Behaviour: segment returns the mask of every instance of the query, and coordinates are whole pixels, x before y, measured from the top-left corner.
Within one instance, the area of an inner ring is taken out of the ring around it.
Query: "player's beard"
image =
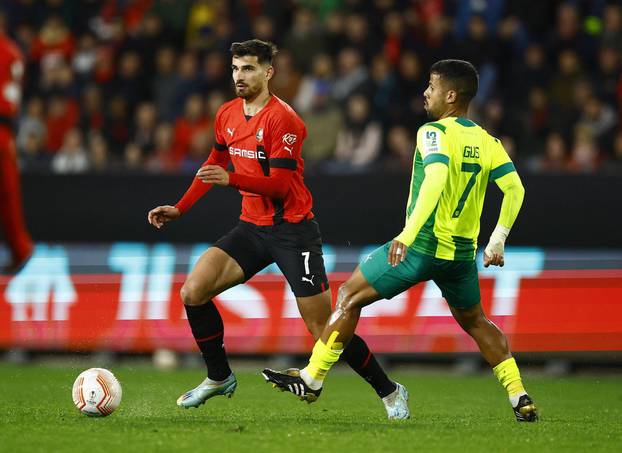
[[[245,84],[240,88],[236,83],[235,90],[236,96],[246,100],[254,98],[260,91],[261,87],[253,87],[249,84]]]
[[[434,121],[438,119],[438,115],[435,114],[432,109],[428,101],[427,103],[424,103],[424,109],[428,118]]]

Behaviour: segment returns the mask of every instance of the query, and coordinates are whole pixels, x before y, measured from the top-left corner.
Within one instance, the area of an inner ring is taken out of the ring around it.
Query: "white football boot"
[[[382,399],[384,405],[387,412],[388,420],[404,420],[410,418],[410,413],[408,405],[409,394],[404,386],[396,382],[396,390]]]
[[[232,372],[224,381],[214,381],[208,378],[207,378],[197,387],[185,393],[178,398],[177,403],[178,406],[183,408],[198,407],[203,404],[209,399],[215,396],[222,395],[231,398],[237,387],[237,380]]]

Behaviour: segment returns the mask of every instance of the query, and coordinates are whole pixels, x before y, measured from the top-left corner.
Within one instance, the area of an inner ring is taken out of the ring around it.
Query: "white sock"
[[[307,368],[305,368],[300,371],[300,376],[307,386],[308,386],[313,390],[318,390],[322,388],[323,382],[323,380],[316,379],[312,377],[311,376],[306,369]]]
[[[521,397],[527,394],[526,392],[522,392],[522,393],[512,396],[509,397],[510,402],[513,408],[517,406]]]

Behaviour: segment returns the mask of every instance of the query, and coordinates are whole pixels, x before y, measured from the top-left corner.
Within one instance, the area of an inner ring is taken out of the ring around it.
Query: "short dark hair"
[[[467,106],[477,93],[479,81],[479,75],[475,67],[469,61],[451,59],[441,60],[433,64],[430,70],[431,74],[438,74],[443,81],[448,83],[451,87],[457,91],[458,95],[458,102]]]
[[[234,57],[252,56],[256,56],[260,64],[264,64],[267,63],[271,65],[274,57],[278,52],[277,46],[271,42],[259,40],[260,39],[252,39],[241,42],[234,42],[231,46],[230,50]]]

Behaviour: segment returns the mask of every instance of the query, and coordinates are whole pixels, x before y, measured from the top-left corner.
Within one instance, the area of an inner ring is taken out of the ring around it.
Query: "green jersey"
[[[514,165],[498,139],[490,135],[483,129],[472,121],[465,118],[450,117],[434,122],[428,123],[419,128],[406,215],[407,222],[417,203],[426,165],[436,162],[448,165],[448,176],[441,196],[432,213],[419,231],[411,247],[422,253],[446,260],[467,261],[475,259],[481,214],[488,182],[515,171]]]

